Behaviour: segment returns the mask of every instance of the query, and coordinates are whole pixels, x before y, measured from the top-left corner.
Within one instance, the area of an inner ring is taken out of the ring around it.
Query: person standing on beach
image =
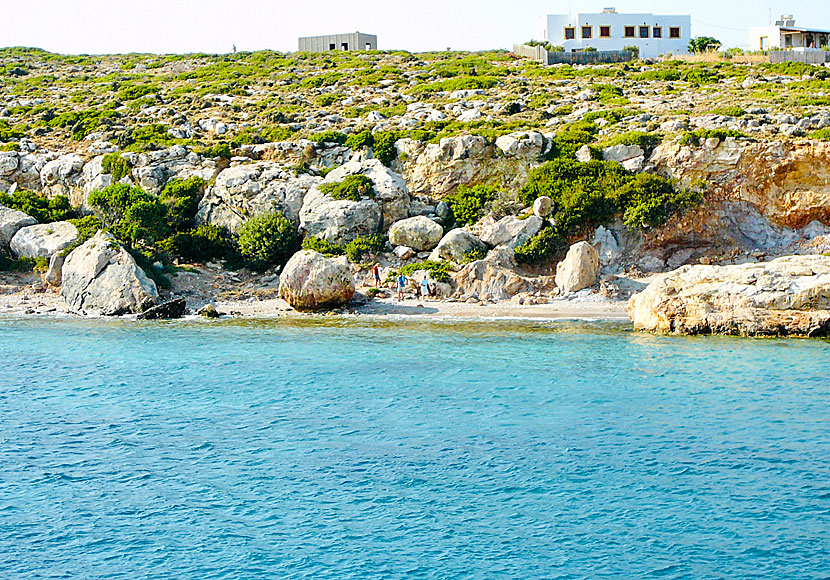
[[[380,287],[381,283],[380,274],[379,264],[375,263],[373,267],[373,272],[374,276],[375,284],[376,287]]]
[[[406,284],[407,279],[405,275],[399,274],[397,278],[397,285],[398,299],[403,301],[404,297],[404,292]]]
[[[425,276],[420,283],[421,292],[421,296],[425,298],[431,296],[429,281],[429,277]]]

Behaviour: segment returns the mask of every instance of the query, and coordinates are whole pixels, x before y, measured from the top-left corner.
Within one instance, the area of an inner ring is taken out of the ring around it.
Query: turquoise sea
[[[385,322],[323,318],[299,321],[138,323],[121,321],[0,319],[0,579],[132,579],[522,579],[755,578],[789,580],[830,578],[830,343],[821,341],[659,337],[636,333],[616,323]]]

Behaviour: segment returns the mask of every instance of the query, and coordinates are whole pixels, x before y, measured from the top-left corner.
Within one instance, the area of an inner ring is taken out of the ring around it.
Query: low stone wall
[[[514,45],[513,52],[520,56],[533,59],[548,65],[559,64],[594,64],[628,62],[634,60],[634,53],[630,51],[594,51],[572,52],[550,52],[546,50],[541,46],[519,45]]]

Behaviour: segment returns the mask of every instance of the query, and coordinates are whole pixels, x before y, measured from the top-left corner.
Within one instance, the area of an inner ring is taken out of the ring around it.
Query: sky
[[[764,24],[784,13],[795,15],[797,24],[830,29],[830,11],[826,0],[698,0],[693,3],[649,0],[604,0],[599,2],[575,0],[414,0],[410,2],[387,0],[0,0],[0,46],[29,46],[66,54],[230,52],[235,44],[239,51],[270,49],[286,52],[297,50],[297,37],[358,31],[378,35],[380,50],[401,49],[413,52],[444,49],[471,50],[510,48],[512,44],[541,38],[542,15],[575,12],[598,12],[611,5],[619,12],[649,12],[661,14],[692,14],[692,36],[713,36],[728,46],[748,47],[747,28]]]

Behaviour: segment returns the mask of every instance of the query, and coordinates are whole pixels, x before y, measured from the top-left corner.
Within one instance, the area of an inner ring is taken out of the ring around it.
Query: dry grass
[[[769,57],[765,55],[737,55],[730,59],[724,58],[723,54],[717,51],[708,51],[701,54],[675,55],[672,59],[692,63],[716,63],[729,62],[737,64],[756,64],[769,63]]]

